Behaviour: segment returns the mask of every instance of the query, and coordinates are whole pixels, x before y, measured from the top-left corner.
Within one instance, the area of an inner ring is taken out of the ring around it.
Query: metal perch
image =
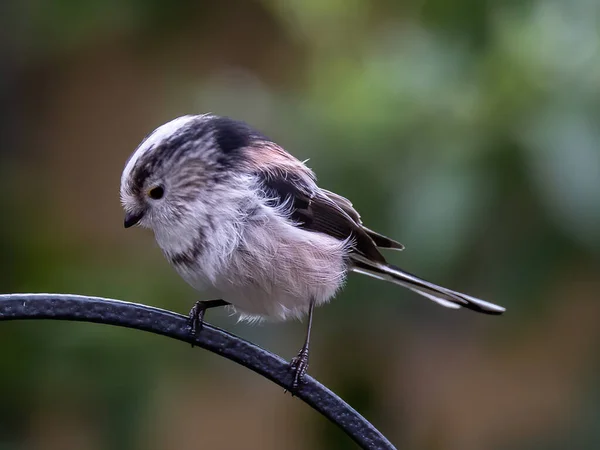
[[[198,346],[238,363],[261,375],[288,390],[292,383],[292,375],[287,361],[247,341],[208,324],[204,324],[202,331],[194,337],[189,334],[187,317],[173,312],[144,305],[105,298],[59,294],[9,294],[0,296],[0,321],[12,320],[39,319],[64,320],[99,323],[136,329],[162,335]],[[301,385],[293,394],[335,423],[363,449],[396,449],[373,425],[334,393],[311,377],[307,375]]]

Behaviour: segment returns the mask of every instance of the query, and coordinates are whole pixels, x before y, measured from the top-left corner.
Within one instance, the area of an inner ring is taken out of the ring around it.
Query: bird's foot
[[[296,357],[293,358],[290,363],[290,367],[293,374],[292,389],[290,390],[292,394],[297,391],[306,373],[308,368],[309,354],[308,348],[303,347]]]
[[[206,302],[202,301],[197,301],[191,309],[189,313],[188,322],[189,331],[190,337],[195,338],[201,330],[203,326],[204,322],[204,317],[207,307]],[[192,348],[194,345],[192,342]]]
[[[205,313],[207,309],[212,308],[229,305],[229,303],[221,299],[216,299],[214,300],[201,300],[196,302],[192,308],[189,313],[188,324],[190,337],[194,339],[202,329],[204,323],[204,319]],[[192,348],[194,345],[192,342]]]

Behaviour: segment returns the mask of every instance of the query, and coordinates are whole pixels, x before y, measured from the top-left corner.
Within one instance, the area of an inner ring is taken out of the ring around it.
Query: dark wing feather
[[[362,225],[358,214],[351,206],[344,208],[329,197],[326,192],[308,184],[300,178],[289,174],[281,174],[273,172],[258,172],[257,176],[267,199],[275,206],[284,205],[290,209],[290,218],[301,228],[312,231],[324,233],[341,240],[351,238],[353,242],[352,251],[357,253],[371,261],[385,263],[385,259],[378,250],[376,244]]]
[[[330,191],[322,189],[322,192],[340,207],[347,214],[354,220],[357,225],[361,226],[364,230],[374,242],[377,247],[399,250],[404,250],[404,245],[388,237],[374,231],[368,228],[363,225],[359,213],[354,208],[352,203],[346,198],[340,195]]]
[[[377,247],[395,250],[404,250],[404,245],[388,237],[374,231],[368,228],[363,226],[363,229],[375,243]]]

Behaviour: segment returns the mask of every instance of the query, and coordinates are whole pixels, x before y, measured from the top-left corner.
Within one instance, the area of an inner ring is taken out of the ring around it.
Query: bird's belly
[[[182,277],[197,289],[216,291],[222,299],[232,304],[243,318],[257,318],[281,320],[301,317],[307,313],[311,302],[319,305],[331,299],[344,282],[347,270],[348,242],[344,242],[327,235],[299,229],[279,217],[265,217],[258,223],[246,226],[235,234],[222,231],[221,238],[213,240],[191,265],[175,266]],[[240,236],[234,246],[227,245],[230,236]]]
[[[294,295],[279,289],[274,289],[268,293],[259,287],[247,286],[239,289],[230,289],[222,292],[223,299],[231,304],[240,315],[243,320],[286,320],[292,318],[300,318],[307,314],[309,309],[311,297],[299,296]],[[321,296],[321,303],[329,299],[331,296],[325,297]]]
[[[301,267],[285,269],[274,260],[269,260],[269,270],[265,270],[264,263],[260,269],[255,263],[253,271],[238,271],[230,269],[220,274],[208,276],[198,271],[177,270],[182,277],[193,287],[202,293],[203,300],[221,299],[231,304],[243,320],[286,320],[294,318],[300,319],[308,313],[311,300],[318,306],[330,300],[343,284],[345,275],[345,265],[341,257],[337,264],[325,271],[315,272],[315,267]]]
[[[222,299],[232,304],[244,319],[260,319],[283,320],[302,317],[308,312],[311,301],[317,306],[329,301],[344,283],[346,272],[346,244],[328,236],[297,230],[301,235],[294,240],[283,234],[276,240],[262,236],[246,236],[244,247],[236,250],[218,271],[208,276],[203,277],[204,283],[219,292]]]

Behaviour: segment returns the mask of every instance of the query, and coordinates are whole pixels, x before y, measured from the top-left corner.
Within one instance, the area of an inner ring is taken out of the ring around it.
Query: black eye
[[[161,186],[156,186],[149,191],[148,194],[152,199],[157,200],[162,198],[164,194],[164,188]]]

